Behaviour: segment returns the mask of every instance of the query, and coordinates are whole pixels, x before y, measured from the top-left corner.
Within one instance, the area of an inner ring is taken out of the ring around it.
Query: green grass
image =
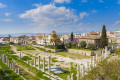
[[[8,59],[10,59],[14,60],[17,64],[23,66],[25,68],[29,69],[29,71],[35,74],[35,77],[31,75],[23,75],[27,73],[21,74],[22,75],[28,80],[37,80],[43,79],[46,80],[50,80],[50,79],[42,75],[44,74],[45,74],[45,73],[39,70],[38,70],[35,68],[29,65],[21,60],[19,60],[18,56],[14,55],[10,55],[12,54],[16,54],[11,50],[10,51],[11,47],[8,45],[4,46],[0,46],[0,53],[5,54],[10,58]],[[6,54],[7,52],[11,54]],[[30,78],[31,78],[32,79],[30,79]]]
[[[17,51],[30,50],[35,50],[32,46],[28,45],[16,45],[17,49]]]
[[[54,53],[53,52],[49,50],[47,51],[46,49],[38,47],[35,47],[41,51],[50,53]]]
[[[4,70],[12,79],[17,80],[23,80],[18,74],[13,71],[5,64],[0,60],[0,75],[3,79],[8,80],[10,80],[9,77],[4,74],[3,71]]]
[[[24,56],[20,59],[24,61],[31,60],[31,58],[27,56]]]
[[[58,58],[51,58],[52,62],[58,62],[58,60],[55,60]]]

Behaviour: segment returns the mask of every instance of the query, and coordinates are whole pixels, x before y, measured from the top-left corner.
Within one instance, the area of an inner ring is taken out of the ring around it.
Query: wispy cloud
[[[103,3],[105,1],[103,0],[99,0],[100,3]]]
[[[82,19],[84,17],[89,15],[90,14],[86,12],[82,12],[81,14],[80,12],[80,19]]]
[[[8,6],[7,5],[0,3],[0,8],[4,8]]]
[[[55,3],[65,3],[63,2],[69,3],[72,1],[70,0],[54,0]]]
[[[1,19],[1,21],[10,22],[14,20],[11,19]]]
[[[114,25],[120,24],[120,21],[115,21]]]
[[[5,13],[5,16],[10,16],[10,13]]]
[[[118,0],[118,2],[116,3],[120,4],[120,0]]]
[[[92,10],[92,13],[97,13],[99,11],[95,10]]]

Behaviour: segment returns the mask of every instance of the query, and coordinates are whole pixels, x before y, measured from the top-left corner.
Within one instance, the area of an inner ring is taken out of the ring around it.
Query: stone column
[[[98,59],[98,54],[96,52],[96,62]]]
[[[27,62],[29,66],[29,58],[27,61]]]
[[[108,46],[105,46],[105,52],[107,55],[108,47]]]
[[[89,71],[90,65],[89,66],[89,61],[87,61],[87,71]]]
[[[6,64],[8,67],[8,56],[6,56]]]
[[[5,54],[3,54],[3,61],[5,64]]]
[[[80,65],[80,72],[82,78],[84,72],[83,71],[83,65]]]
[[[10,64],[10,70],[11,68],[11,62]]]
[[[2,61],[2,57],[1,55],[1,59]]]
[[[39,62],[38,67],[40,71],[40,55],[38,59]]]
[[[50,64],[51,60],[51,56],[49,56],[48,67],[49,74],[51,74],[51,64],[50,66],[51,62]]]
[[[21,54],[23,53],[20,53],[20,61],[21,59]]]
[[[18,68],[18,75],[20,75],[20,68]]]
[[[90,58],[90,68],[92,68],[92,58]]]
[[[67,80],[70,80],[70,76],[67,76]]]
[[[77,68],[77,80],[81,79],[80,78],[80,65],[78,63]]]
[[[45,72],[45,56],[43,59],[43,72]]]
[[[32,59],[31,61],[31,66],[33,66]]]
[[[86,73],[85,66],[83,64],[83,77]]]
[[[93,68],[95,64],[95,56],[93,56]]]
[[[13,61],[12,66],[13,71],[15,66],[14,62]]]
[[[10,67],[10,60],[8,60],[8,67]]]
[[[72,72],[71,76],[71,80],[74,80],[74,74]]]
[[[34,65],[36,68],[36,56],[34,59]]]

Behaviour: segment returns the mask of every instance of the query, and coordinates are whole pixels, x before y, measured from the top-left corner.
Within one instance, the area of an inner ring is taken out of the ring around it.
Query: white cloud
[[[56,7],[56,6],[52,4],[47,4],[49,5],[43,5],[39,6],[35,9],[33,9],[29,10],[24,13],[20,15],[20,19],[21,18],[31,19],[33,23],[31,23],[31,25],[34,24],[36,24],[40,26],[41,27],[59,27],[65,25],[63,26],[68,25],[75,24],[76,21],[78,21],[78,19],[76,15],[74,15],[74,11],[66,8],[64,7]]]
[[[65,3],[63,2],[69,3],[72,1],[70,0],[54,0],[55,3]]]
[[[5,16],[10,16],[10,13],[5,13]]]
[[[0,8],[4,8],[8,6],[7,5],[0,3]]]
[[[80,23],[76,26],[79,27],[80,27],[84,24],[82,23]]]
[[[84,2],[82,3],[87,2],[87,0],[83,0],[80,2]]]
[[[0,21],[10,22],[14,20],[11,19],[3,19]]]
[[[114,25],[120,24],[120,21],[115,21]]]
[[[103,0],[99,0],[100,3],[103,3],[105,1]]]
[[[89,15],[90,14],[86,12],[82,12],[81,14],[80,12],[80,19],[82,19],[84,17]]]
[[[118,2],[116,3],[120,4],[120,0],[118,0]]]
[[[92,10],[92,13],[97,13],[99,11],[95,10]]]

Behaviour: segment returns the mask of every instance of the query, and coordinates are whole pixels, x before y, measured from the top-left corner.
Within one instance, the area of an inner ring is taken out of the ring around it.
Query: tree
[[[87,41],[81,41],[80,44],[81,48],[86,48],[87,43],[85,42]]]
[[[103,26],[102,33],[100,40],[100,44],[101,48],[106,48],[104,47],[108,45],[108,41],[106,32],[106,28],[104,24]]]
[[[10,41],[11,35],[8,35],[9,43]]]
[[[52,36],[51,40],[50,38],[50,43],[54,43],[52,44],[56,46],[61,42],[60,37],[60,36],[55,33],[53,33]]]
[[[87,46],[88,49],[95,50],[96,49],[95,44],[91,43],[90,42]]]
[[[73,41],[73,36],[74,36],[72,31],[71,36],[71,41]]]
[[[67,49],[68,48],[71,48],[72,47],[72,43],[70,42],[66,44]]]

